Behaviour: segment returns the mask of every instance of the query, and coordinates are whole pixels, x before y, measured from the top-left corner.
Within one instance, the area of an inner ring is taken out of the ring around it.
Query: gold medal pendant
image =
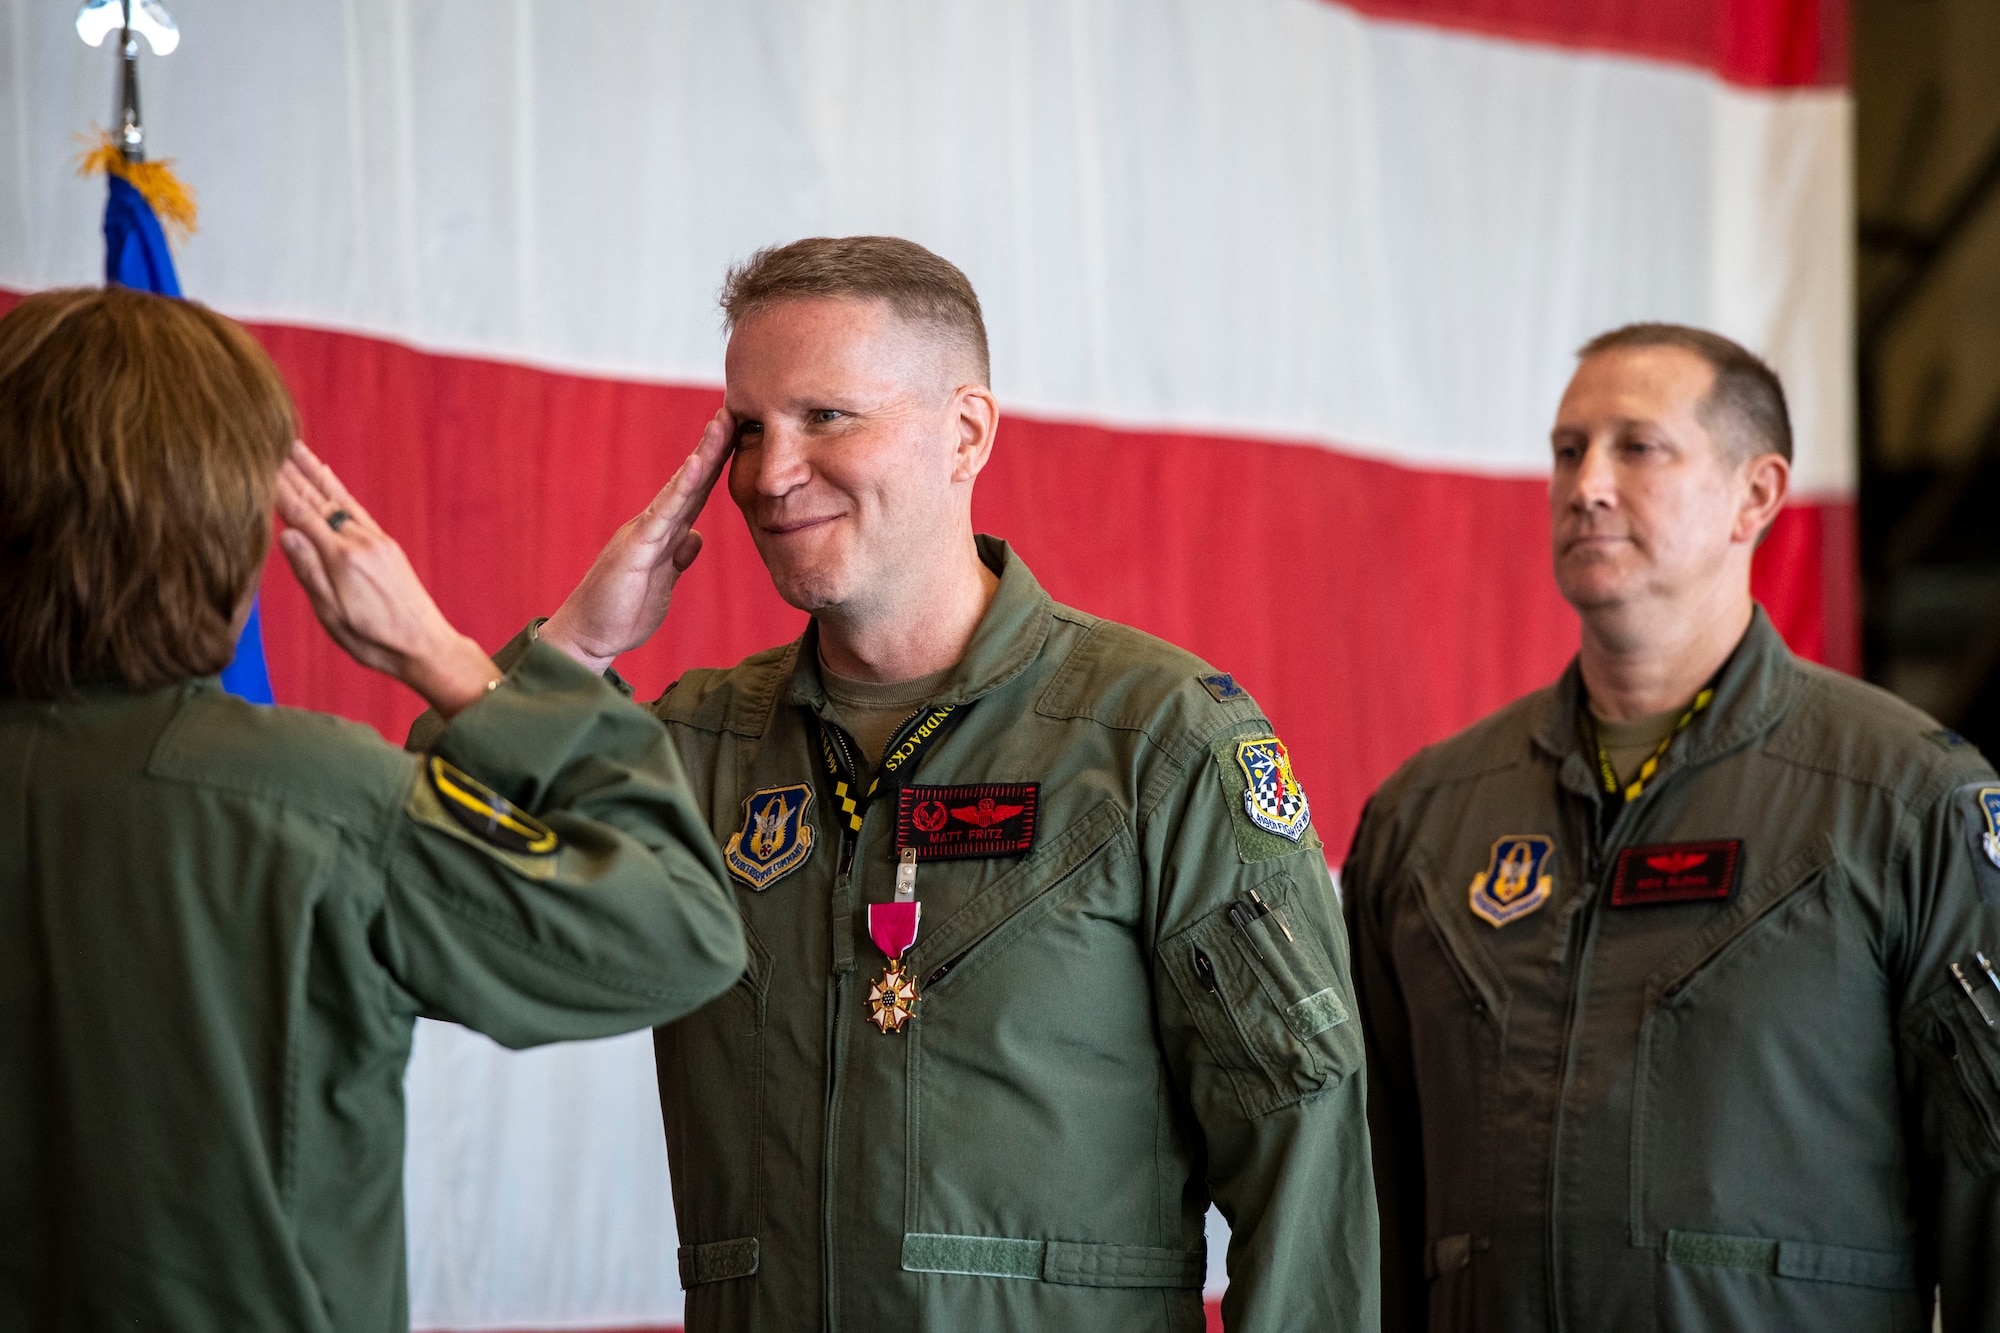
[[[871,1011],[868,1018],[883,1034],[898,1032],[911,1017],[918,998],[915,986],[903,969],[900,959],[891,959],[879,979],[871,982],[867,1001]]]

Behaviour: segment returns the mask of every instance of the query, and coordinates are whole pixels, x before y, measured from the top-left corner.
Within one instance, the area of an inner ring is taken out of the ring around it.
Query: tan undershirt
[[[1679,718],[1686,709],[1686,705],[1663,712],[1624,721],[1609,721],[1598,715],[1593,704],[1591,711],[1598,743],[1610,759],[1621,785],[1630,783],[1645,760],[1651,756],[1662,740],[1671,735]]]
[[[871,770],[878,765],[897,728],[936,694],[953,667],[909,681],[882,683],[855,680],[833,672],[821,660],[820,667],[831,718],[856,740]]]

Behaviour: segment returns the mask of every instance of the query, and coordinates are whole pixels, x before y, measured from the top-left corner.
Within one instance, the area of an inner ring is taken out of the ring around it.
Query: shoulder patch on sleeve
[[[408,812],[419,821],[458,834],[499,853],[521,868],[545,866],[561,846],[555,831],[437,755],[424,758],[424,779],[414,789]]]
[[[1961,808],[1967,837],[1972,841],[1975,876],[1980,888],[1982,900],[1990,904],[2000,902],[2000,784],[1988,783],[1966,785],[1958,789],[1953,802]]]
[[[1274,734],[1227,735],[1213,742],[1212,750],[1241,861],[1249,863],[1290,854],[1304,847],[1321,847],[1321,841],[1311,825],[1310,803],[1292,771],[1288,750]]]

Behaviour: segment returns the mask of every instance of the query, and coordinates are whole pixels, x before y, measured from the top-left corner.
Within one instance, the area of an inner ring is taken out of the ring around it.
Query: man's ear
[[[1741,464],[1743,483],[1738,511],[1731,533],[1732,541],[1760,544],[1786,501],[1789,490],[1790,463],[1779,453],[1762,453]]]
[[[954,393],[950,408],[951,417],[956,434],[952,476],[953,483],[971,483],[988,462],[997,433],[999,419],[996,399],[985,385],[961,385]]]

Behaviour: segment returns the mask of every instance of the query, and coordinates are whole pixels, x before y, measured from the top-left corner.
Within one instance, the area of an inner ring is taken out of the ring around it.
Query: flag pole
[[[141,122],[138,77],[138,35],[131,26],[132,0],[121,0],[122,23],[120,32],[119,51],[122,67],[122,82],[119,112],[119,145],[122,156],[129,163],[139,163],[145,160],[143,127]]]

